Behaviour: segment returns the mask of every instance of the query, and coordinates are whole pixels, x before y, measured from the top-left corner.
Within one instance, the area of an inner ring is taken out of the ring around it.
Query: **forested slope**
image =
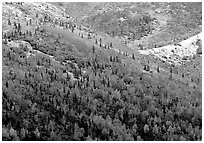
[[[53,19],[50,15],[41,15],[37,16],[30,21],[11,19],[3,19],[8,26],[5,29],[9,31],[3,33],[2,46],[2,140],[19,140],[23,141],[34,140],[42,141],[55,140],[65,141],[94,140],[101,140],[126,141],[133,140],[137,141],[146,140],[164,141],[169,140],[179,141],[190,140],[188,141],[202,140],[202,94],[197,85],[190,86],[191,83],[185,82],[185,76],[180,79],[170,67],[170,71],[166,72],[169,67],[162,71],[162,66],[158,66],[157,70],[152,72],[151,61],[147,62],[148,58],[136,54],[128,56],[114,51],[115,47],[108,43],[103,44],[103,40],[97,39],[97,42],[91,42],[94,38],[84,34],[74,23],[66,21],[62,19],[58,20]],[[141,64],[143,58],[145,65]],[[20,3],[20,7],[25,5]],[[196,59],[201,57],[195,56]]]

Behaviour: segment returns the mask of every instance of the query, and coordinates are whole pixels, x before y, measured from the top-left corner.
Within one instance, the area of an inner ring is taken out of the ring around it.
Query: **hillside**
[[[178,2],[166,3],[168,2],[160,3],[156,2],[148,3],[134,3],[130,2],[126,3],[122,2],[118,3],[112,2],[114,3],[72,3],[64,4],[62,3],[66,13],[70,14],[75,18],[84,24],[87,24],[93,28],[108,34],[114,37],[118,37],[121,41],[129,43],[129,47],[138,48],[138,44],[142,44],[144,48],[148,48],[159,47],[179,42],[187,38],[197,34],[201,31],[202,19],[202,12],[201,3]]]
[[[2,132],[2,141],[9,141],[106,141],[185,141],[202,141],[202,136],[202,40],[201,25],[200,20],[202,19],[200,3],[65,3],[15,2],[13,3],[2,3]],[[159,46],[146,47],[146,45],[157,43]],[[129,35],[131,30],[136,33],[134,38]],[[125,36],[130,36],[126,43],[122,42]],[[181,15],[189,11],[185,17]],[[178,22],[183,19],[183,24]],[[134,44],[139,45],[136,49]],[[167,24],[172,25],[167,28]],[[166,36],[161,35],[170,33]]]

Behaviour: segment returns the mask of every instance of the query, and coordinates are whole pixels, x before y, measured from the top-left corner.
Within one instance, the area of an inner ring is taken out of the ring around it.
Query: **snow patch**
[[[174,63],[178,65],[180,65],[180,64],[183,59],[181,58],[187,57],[191,57],[196,54],[197,48],[200,46],[196,45],[196,43],[197,40],[202,40],[202,33],[198,33],[200,34],[191,37],[178,43],[178,45],[168,45],[163,47],[150,49],[144,50],[139,50],[139,53],[145,55],[150,55],[150,54],[155,56],[159,58],[163,61],[165,61],[169,63]]]

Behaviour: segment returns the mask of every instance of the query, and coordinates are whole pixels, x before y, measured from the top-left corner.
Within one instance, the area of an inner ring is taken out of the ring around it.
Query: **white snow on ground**
[[[39,11],[43,13],[44,12],[51,14],[49,15],[54,15],[56,17],[60,17],[61,18],[64,13],[54,6],[48,3],[40,2],[35,2],[31,4],[39,10]]]
[[[18,8],[17,10],[16,7],[12,5],[8,5],[3,3],[2,6],[2,18],[7,18],[9,14],[10,15],[14,15],[18,14],[18,18],[22,18],[22,10],[21,12]]]
[[[155,56],[159,58],[164,61],[168,62],[169,63],[174,63],[178,65],[180,65],[183,57],[188,56],[186,57],[190,57],[197,53],[196,52],[196,51],[198,47],[196,44],[196,42],[198,39],[202,40],[202,33],[198,33],[200,34],[191,37],[178,43],[178,45],[168,45],[163,47],[150,49],[144,50],[139,50],[139,54],[140,53],[144,55],[150,55],[150,54]]]
[[[67,16],[65,12],[64,14],[64,11],[58,8],[51,4],[43,2],[25,2],[21,5],[23,6],[15,6],[18,5],[14,3],[10,5],[9,5],[5,3],[2,3],[2,17],[3,19],[7,19],[9,14],[9,18],[10,16],[14,16],[14,19],[24,20],[25,19],[29,20],[27,19],[34,17],[36,13],[41,14],[47,14],[54,17],[56,19],[66,19],[65,17]],[[20,7],[23,7],[25,11],[24,13],[22,12]],[[17,17],[16,18],[16,13],[19,16]]]

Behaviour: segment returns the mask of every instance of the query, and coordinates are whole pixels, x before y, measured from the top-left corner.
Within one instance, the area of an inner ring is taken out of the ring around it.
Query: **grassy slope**
[[[69,41],[69,43],[73,44],[79,51],[85,54],[89,53],[91,50],[91,44],[87,42],[83,42],[85,41],[83,40],[76,35],[67,30],[64,30],[60,28],[56,28],[48,26],[44,26],[45,29],[49,32],[53,34],[60,34],[65,41]]]

